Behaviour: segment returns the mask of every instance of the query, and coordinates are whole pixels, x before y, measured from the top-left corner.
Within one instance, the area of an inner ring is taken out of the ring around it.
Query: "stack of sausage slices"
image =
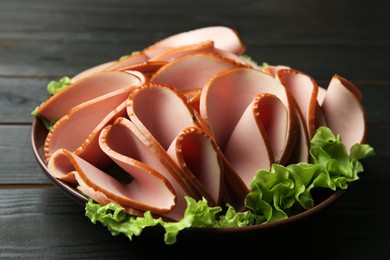
[[[114,202],[124,207],[129,214],[141,215],[146,211],[169,220],[180,220],[186,208],[185,195],[197,199],[206,198],[211,206],[229,203],[238,210],[244,207],[244,199],[249,190],[249,184],[259,169],[269,169],[273,163],[286,164],[309,161],[310,140],[319,126],[327,126],[336,134],[340,135],[347,149],[356,143],[364,143],[366,127],[365,113],[361,105],[362,95],[352,83],[335,74],[326,88],[319,87],[311,76],[286,66],[259,66],[244,56],[245,46],[235,30],[221,26],[212,26],[173,35],[123,59],[108,62],[86,70],[73,77],[70,85],[44,102],[37,110],[39,116],[49,121],[58,120],[48,133],[44,148],[49,170],[54,177],[76,187],[84,194],[103,205]],[[131,181],[125,182],[113,177],[110,169],[116,168],[131,176]]]

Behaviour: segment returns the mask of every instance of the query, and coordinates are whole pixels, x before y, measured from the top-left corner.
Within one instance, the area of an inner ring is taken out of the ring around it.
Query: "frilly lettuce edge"
[[[160,225],[165,229],[164,242],[169,245],[176,243],[179,232],[184,229],[192,227],[211,228],[241,227],[278,221],[313,207],[315,203],[311,191],[315,189],[328,189],[332,190],[348,188],[348,184],[359,179],[358,174],[363,172],[363,166],[359,160],[367,158],[375,155],[374,149],[367,144],[355,144],[348,153],[339,136],[335,136],[328,127],[320,127],[311,141],[310,152],[312,163],[299,163],[286,166],[273,164],[270,170],[258,170],[250,185],[250,191],[244,200],[248,211],[238,212],[231,206],[227,204],[225,209],[219,206],[210,208],[206,199],[196,201],[192,198],[186,196],[187,208],[182,219],[177,222],[167,222],[160,218],[153,218],[151,212],[145,212],[143,217],[138,217],[127,214],[121,206],[112,202],[103,206],[90,199],[85,207],[86,215],[95,225],[99,221],[115,236],[124,233],[131,241],[134,236],[140,236],[143,230],[148,227]]]

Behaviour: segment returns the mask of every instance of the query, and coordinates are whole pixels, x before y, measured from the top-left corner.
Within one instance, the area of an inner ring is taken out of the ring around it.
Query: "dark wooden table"
[[[25,1],[21,0],[0,0],[0,258],[52,259],[61,258],[117,258],[142,259],[150,257],[213,258],[231,257],[265,259],[283,258],[338,259],[390,259],[390,27],[390,1],[314,1],[306,0],[294,1],[226,0],[222,1],[142,0],[72,0],[68,1],[52,0]],[[162,38],[176,33],[211,25],[226,25],[237,29],[247,46],[247,54],[260,62],[288,65],[311,75],[324,87],[335,73],[350,79],[361,89],[368,122],[367,142],[375,148],[377,155],[364,161],[365,170],[336,203],[306,220],[283,228],[252,233],[221,236],[193,235],[189,232],[179,236],[179,241],[173,246],[164,245],[160,231],[150,231],[130,242],[125,236],[114,237],[99,224],[94,226],[84,215],[85,210],[53,186],[40,169],[32,154],[30,136],[32,117],[29,113],[47,97],[45,86],[52,80],[67,75],[71,76],[84,69],[142,48]]]

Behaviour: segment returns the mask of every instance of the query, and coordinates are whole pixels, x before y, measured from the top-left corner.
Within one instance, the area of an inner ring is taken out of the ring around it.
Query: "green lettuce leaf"
[[[139,236],[145,228],[160,225],[164,228],[165,232],[164,237],[165,244],[172,244],[176,243],[179,232],[184,229],[189,228],[207,228],[230,227],[237,227],[246,226],[252,223],[253,216],[251,212],[236,212],[230,205],[225,215],[219,219],[216,215],[222,211],[222,207],[210,207],[206,199],[196,201],[190,197],[185,197],[187,204],[187,208],[182,219],[176,222],[167,222],[160,218],[153,218],[149,211],[145,212],[143,217],[137,217],[125,213],[124,208],[119,205],[112,202],[104,206],[97,204],[91,198],[85,206],[86,216],[95,224],[99,222],[106,227],[114,237],[122,233],[132,240],[133,236]]]
[[[59,92],[68,86],[71,85],[71,80],[69,77],[65,76],[66,77],[62,77],[59,81],[52,81],[47,85],[47,89],[48,93],[52,94],[53,95]]]
[[[183,218],[176,222],[167,222],[159,218],[153,218],[150,212],[145,212],[143,217],[132,216],[124,212],[124,208],[114,203],[103,206],[90,200],[86,206],[86,214],[95,225],[99,221],[114,235],[125,234],[131,241],[134,236],[139,236],[145,228],[160,225],[165,229],[164,240],[166,244],[175,244],[180,231],[187,228],[220,228],[239,227],[272,222],[284,219],[316,205],[311,192],[315,188],[335,190],[339,188],[346,189],[349,183],[358,179],[358,173],[362,172],[363,168],[359,160],[375,155],[373,148],[366,144],[357,144],[353,146],[348,154],[339,136],[334,136],[330,129],[321,126],[317,131],[311,142],[310,154],[312,159],[312,163],[301,163],[285,166],[277,164],[273,164],[270,170],[258,170],[250,185],[250,191],[244,200],[248,211],[238,212],[228,204],[223,208],[219,206],[211,207],[205,198],[197,201],[190,197],[186,197],[187,207]]]
[[[113,236],[116,236],[122,233],[129,237],[130,241],[134,235],[139,236],[145,227],[153,226],[158,225],[159,219],[154,219],[151,215],[149,211],[144,213],[144,217],[138,217],[130,215],[124,212],[124,208],[119,205],[112,202],[104,206],[94,202],[91,198],[86,205],[85,209],[86,215],[91,221],[91,222],[95,224],[99,222],[106,226]]]
[[[313,163],[301,163],[288,165],[287,167],[276,164],[272,165],[271,170],[259,170],[250,185],[251,190],[246,197],[245,202],[246,207],[253,211],[256,217],[256,224],[266,223],[281,220],[314,206],[314,200],[311,193],[312,188],[324,188],[334,190],[338,188],[343,189],[347,189],[349,183],[358,180],[358,173],[362,172],[363,168],[359,160],[375,155],[373,148],[366,144],[355,144],[348,153],[339,136],[335,136],[329,128],[324,127],[320,127],[311,141],[310,155]]]

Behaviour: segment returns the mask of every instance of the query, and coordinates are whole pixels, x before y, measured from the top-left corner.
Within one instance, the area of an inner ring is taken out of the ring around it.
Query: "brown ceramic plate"
[[[31,137],[33,152],[39,165],[47,177],[60,189],[69,197],[83,206],[88,200],[88,198],[69,185],[53,177],[49,172],[46,161],[44,157],[44,143],[48,132],[39,119],[35,119],[32,123]],[[326,191],[313,195],[316,205],[312,208],[300,213],[283,220],[275,222],[264,224],[235,228],[225,228],[211,229],[215,232],[221,232],[225,233],[236,232],[245,232],[272,228],[299,221],[326,208],[335,201],[343,194],[344,190],[338,190],[336,191]]]

